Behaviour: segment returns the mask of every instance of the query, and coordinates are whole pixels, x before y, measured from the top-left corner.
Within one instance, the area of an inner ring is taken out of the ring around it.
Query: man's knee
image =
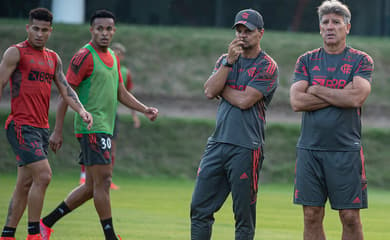
[[[38,174],[38,176],[34,176],[33,179],[34,184],[35,184],[44,188],[47,188],[51,180],[52,176],[52,174],[50,170],[46,171],[43,171]]]
[[[97,188],[109,189],[112,181],[112,177],[111,174],[105,174],[100,176],[99,176],[96,178],[94,178],[94,186],[95,190]]]
[[[93,183],[93,187],[96,189],[97,188],[101,189],[99,188],[109,189],[112,181],[112,169],[111,165],[95,165],[87,167],[87,182],[88,180],[88,176],[90,176]]]
[[[345,210],[340,210],[339,215],[340,213],[340,218],[343,225],[347,227],[353,227],[360,226],[361,224],[359,210],[357,209],[349,209]]]
[[[88,179],[83,186],[84,193],[85,195],[90,197],[91,198],[92,198],[94,190],[94,185],[92,181],[88,181]]]
[[[316,207],[308,206],[304,206],[304,220],[305,224],[317,224],[322,223],[324,215],[324,208],[322,207]]]
[[[52,172],[49,164],[47,158],[43,160],[37,161],[28,165],[29,173],[31,174],[34,186],[35,185],[37,185],[44,188],[48,186],[51,180],[52,176]]]

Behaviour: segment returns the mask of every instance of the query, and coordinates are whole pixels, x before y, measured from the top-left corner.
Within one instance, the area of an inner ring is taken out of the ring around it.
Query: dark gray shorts
[[[16,156],[17,166],[23,166],[40,160],[47,159],[48,149],[49,129],[43,128],[39,128],[27,125],[16,125],[13,120],[8,126],[7,131],[7,138]]]
[[[92,133],[90,134],[77,134],[77,138],[80,144],[81,150],[79,157],[79,163],[86,166],[99,165],[106,165],[111,164],[111,135],[103,133]]]
[[[362,151],[342,152],[316,151],[297,148],[297,154],[295,180],[294,203],[309,206],[324,206],[328,198],[333,209],[360,209],[368,207],[367,200],[367,183],[364,166],[364,157]]]

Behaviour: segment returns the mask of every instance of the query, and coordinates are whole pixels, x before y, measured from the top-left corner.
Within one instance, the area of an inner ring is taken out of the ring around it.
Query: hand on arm
[[[131,93],[127,91],[123,84],[124,83],[120,83],[118,89],[118,100],[123,104],[129,108],[137,111],[143,113],[146,117],[152,121],[153,121],[157,118],[158,114],[158,109],[153,107],[148,107],[146,106],[134,97]]]
[[[20,55],[19,50],[15,47],[9,47],[5,52],[3,56],[2,60],[0,64],[0,100],[1,98],[3,89],[4,89],[8,82],[12,74],[15,70],[20,59]]]
[[[322,86],[317,85],[308,87],[308,93],[309,93],[322,99],[327,102],[331,105],[343,108],[354,108],[361,107],[367,98],[371,91],[371,86],[369,81],[359,76],[354,77],[352,82],[347,85],[342,89],[335,89],[329,88]]]
[[[309,85],[307,81],[302,80],[294,83],[292,85],[290,89],[290,103],[292,107],[292,109],[296,112],[308,111],[313,111],[324,108],[330,106],[330,104],[324,100],[318,97],[307,92]]]
[[[243,110],[247,109],[251,107],[257,102],[263,98],[263,94],[258,90],[252,87],[248,86],[246,88],[244,91],[237,90],[232,88],[228,86],[225,86],[222,93],[222,97],[231,104]]]
[[[205,94],[207,98],[211,99],[215,98],[219,96],[224,87],[230,70],[228,69],[231,69],[222,65],[221,66],[215,73],[211,75],[205,83],[204,86],[204,94]]]
[[[85,110],[78,97],[74,90],[72,88],[67,81],[63,72],[62,63],[61,59],[57,56],[58,61],[57,62],[57,66],[54,80],[61,95],[66,103],[63,104],[67,104],[80,115],[84,122],[88,124],[87,129],[91,129],[93,123],[93,119],[91,114]],[[66,108],[65,111],[66,113]]]
[[[204,92],[206,96],[210,99],[212,99],[219,96],[225,85],[230,69],[231,68],[226,66],[222,65],[221,65],[217,71],[209,77],[209,79],[205,82],[204,87]],[[229,64],[234,64],[238,59],[238,58],[243,51],[241,47],[243,43],[242,40],[235,38],[229,45],[228,50],[228,54],[226,55],[226,59]]]

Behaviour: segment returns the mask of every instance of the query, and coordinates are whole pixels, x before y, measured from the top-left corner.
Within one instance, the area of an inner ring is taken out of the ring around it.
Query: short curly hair
[[[320,23],[321,23],[322,17],[325,15],[333,13],[337,15],[342,16],[344,19],[344,23],[346,24],[350,24],[351,16],[350,10],[349,10],[348,6],[344,4],[337,0],[327,0],[322,2],[322,3],[318,8],[318,15]]]
[[[33,19],[50,22],[52,25],[53,15],[48,9],[44,8],[36,8],[31,10],[30,10],[29,14],[29,18],[30,24],[33,20]]]
[[[109,18],[113,19],[113,20],[115,24],[116,19],[115,15],[112,12],[105,9],[99,9],[101,10],[96,10],[93,14],[90,19],[90,25],[92,26],[95,19],[98,18]]]

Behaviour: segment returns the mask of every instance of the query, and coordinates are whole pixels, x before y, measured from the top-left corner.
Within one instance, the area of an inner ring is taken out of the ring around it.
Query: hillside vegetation
[[[131,25],[118,24],[114,40],[123,43],[127,48],[128,56],[124,64],[130,67],[134,76],[136,94],[163,95],[187,97],[203,97],[202,85],[211,72],[217,58],[226,51],[228,45],[234,36],[234,31],[230,29],[212,28],[168,27]],[[280,85],[273,102],[288,103],[288,91],[295,62],[299,55],[306,51],[322,46],[322,41],[319,34],[299,33],[268,31],[267,28],[261,44],[263,49],[267,52],[278,62],[280,73]],[[389,106],[390,80],[390,46],[388,38],[365,37],[349,36],[348,44],[368,53],[373,57],[375,64],[373,87],[372,93],[368,100],[369,104]],[[63,59],[65,71],[73,54],[81,47],[90,40],[89,25],[74,25],[54,24],[54,30],[47,46],[57,51]],[[0,33],[2,37],[0,44],[1,53],[11,44],[22,41],[26,38],[25,25],[27,21],[0,19]]]

